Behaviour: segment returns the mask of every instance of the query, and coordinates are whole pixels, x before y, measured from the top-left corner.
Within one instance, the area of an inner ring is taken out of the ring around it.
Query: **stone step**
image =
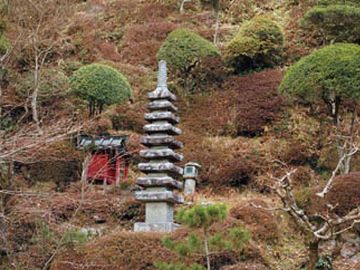
[[[170,162],[160,162],[156,163],[139,163],[138,166],[139,170],[145,173],[174,173],[172,174],[182,175],[183,173],[183,169],[180,167]]]
[[[144,158],[151,159],[168,159],[175,162],[178,161],[182,161],[184,157],[183,156],[183,155],[177,153],[171,149],[146,149],[140,151],[140,156]]]
[[[138,191],[136,192],[135,193],[135,197],[138,201],[149,202],[167,202],[169,203],[180,204],[184,203],[184,200],[182,196],[176,194],[171,191]]]
[[[151,113],[146,113],[145,116],[145,120],[149,121],[150,122],[157,121],[161,121],[163,120],[168,121],[173,124],[178,124],[180,120],[180,118],[171,112],[153,112]]]
[[[149,136],[142,136],[141,139],[141,143],[146,146],[148,147],[157,146],[167,146],[172,149],[179,149],[183,147],[183,143],[180,143],[182,142],[176,140],[175,137],[166,135],[151,135]]]
[[[169,91],[167,87],[165,86],[158,86],[155,90],[149,93],[148,92],[148,97],[150,100],[165,99],[169,100],[170,101],[176,101],[177,99],[175,95]]]
[[[169,123],[154,123],[152,124],[148,124],[144,126],[144,131],[150,134],[155,133],[165,133],[171,135],[179,135],[182,133],[180,129],[176,127]]]
[[[183,183],[172,178],[173,177],[165,176],[147,176],[143,177],[139,177],[137,180],[136,184],[143,187],[166,187],[172,189],[177,189],[182,190],[183,188]]]
[[[168,110],[173,112],[177,112],[178,110],[178,108],[169,101],[167,100],[153,100],[155,101],[151,101],[148,105],[148,108],[153,111],[156,110]]]

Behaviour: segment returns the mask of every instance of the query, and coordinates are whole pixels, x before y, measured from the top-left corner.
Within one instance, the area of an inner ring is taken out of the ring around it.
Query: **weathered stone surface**
[[[177,189],[181,190],[183,187],[183,183],[179,181],[176,181],[176,180],[169,176],[162,176],[164,177],[158,176],[144,176],[146,177],[142,177],[138,178],[136,184],[141,186],[144,187],[166,187],[172,189]]]
[[[179,123],[180,119],[180,118],[171,112],[153,112],[151,113],[146,113],[145,116],[145,120],[149,121],[149,122],[166,120],[173,124],[175,124]]]
[[[165,86],[158,86],[155,90],[149,93],[148,94],[148,98],[151,100],[162,99],[166,99],[170,101],[176,101],[177,99],[175,95],[169,91],[167,87]]]
[[[145,120],[151,123],[144,126],[144,130],[148,135],[141,138],[142,144],[151,148],[140,151],[140,156],[150,161],[147,163],[142,163],[138,164],[138,169],[148,175],[138,178],[137,184],[145,188],[145,190],[135,192],[135,199],[145,202],[145,213],[146,211],[145,223],[136,223],[134,227],[135,231],[149,231],[170,232],[176,229],[178,225],[173,223],[173,205],[185,202],[183,198],[172,191],[176,189],[182,189],[183,184],[171,177],[177,177],[183,173],[183,169],[171,163],[183,160],[183,156],[172,149],[177,149],[183,147],[182,143],[176,141],[172,135],[181,135],[181,130],[174,126],[179,123],[180,118],[174,114],[179,109],[171,103],[177,99],[167,88],[166,65],[165,61],[159,61],[158,85],[156,89],[148,94],[150,102],[148,106],[150,113],[145,113]]]
[[[162,202],[148,202],[145,207],[145,211],[146,213],[145,218],[145,222],[148,223],[158,223],[173,222],[173,216],[174,208],[172,203]]]
[[[150,136],[145,136],[141,137],[141,143],[146,146],[163,146],[165,145],[172,149],[179,149],[183,147],[183,144],[175,139],[173,136],[165,135],[154,135]]]
[[[135,223],[134,227],[134,231],[137,232],[161,232],[166,233],[171,232],[179,228],[180,226],[181,225],[172,222],[169,222],[165,223]]]
[[[196,182],[194,179],[187,179],[185,180],[184,189],[184,195],[186,196],[190,196],[195,194]]]
[[[173,112],[177,112],[178,110],[178,108],[169,101],[167,100],[154,100],[148,104],[148,108],[151,110],[168,110]]]
[[[140,201],[149,202],[165,202],[181,204],[184,202],[184,198],[176,194],[171,191],[148,191],[144,190],[146,191],[139,191],[135,192],[135,198]]]
[[[173,135],[179,135],[181,134],[181,130],[178,128],[169,123],[155,123],[151,124],[148,124],[144,126],[144,131],[148,133],[165,133]]]
[[[139,170],[146,173],[171,173],[178,174],[182,175],[183,171],[183,170],[181,167],[177,166],[170,162],[159,162],[157,163],[139,163],[138,166]]]
[[[170,162],[159,162],[157,163],[139,163],[138,167],[140,171],[144,172],[145,173],[171,173],[178,174],[182,175],[183,171],[184,170],[180,167]]]
[[[183,159],[183,155],[177,153],[171,149],[147,149],[145,150],[141,150],[140,152],[140,156],[144,158],[151,159],[168,159],[174,161],[182,161]]]

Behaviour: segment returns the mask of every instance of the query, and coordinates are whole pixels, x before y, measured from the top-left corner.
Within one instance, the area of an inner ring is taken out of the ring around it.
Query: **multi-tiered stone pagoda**
[[[135,193],[136,199],[145,203],[145,207],[146,215],[144,223],[135,223],[134,231],[146,231],[169,232],[174,230],[180,225],[173,223],[173,212],[174,204],[183,203],[183,197],[177,194],[175,190],[182,190],[183,186],[182,182],[177,180],[182,176],[183,169],[175,164],[183,159],[182,155],[174,151],[183,147],[182,143],[176,140],[175,136],[181,134],[181,130],[175,126],[179,123],[179,117],[175,115],[178,110],[176,106],[172,103],[176,101],[176,96],[167,89],[167,79],[166,62],[162,60],[159,63],[158,84],[156,89],[148,94],[150,102],[148,106],[150,112],[145,114],[145,119],[150,123],[143,127],[146,135],[142,137],[141,141],[148,149],[140,151],[140,155],[148,162],[138,164],[139,169],[146,175],[137,179],[137,184],[145,189]]]

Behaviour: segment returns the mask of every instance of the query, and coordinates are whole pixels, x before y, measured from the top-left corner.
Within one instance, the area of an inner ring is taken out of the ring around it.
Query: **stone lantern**
[[[139,164],[138,168],[146,175],[138,178],[136,183],[144,189],[135,193],[136,199],[145,203],[145,222],[136,223],[134,226],[134,231],[151,232],[170,232],[176,229],[179,225],[173,222],[174,205],[183,203],[184,198],[175,191],[183,189],[183,184],[180,180],[184,169],[174,164],[183,160],[183,156],[175,151],[182,148],[183,144],[175,139],[176,136],[181,134],[181,130],[176,127],[180,120],[176,113],[178,111],[177,107],[172,103],[176,101],[176,96],[168,90],[167,85],[166,62],[160,60],[159,65],[158,84],[156,89],[148,94],[149,102],[148,108],[150,112],[145,114],[145,118],[149,123],[144,126],[145,135],[141,139],[142,144],[148,148],[139,152],[141,156],[147,161]]]
[[[196,182],[198,179],[199,171],[201,167],[200,165],[194,162],[190,162],[186,164],[185,165],[183,177],[185,180],[184,191],[184,195],[187,196],[192,196],[195,194]]]

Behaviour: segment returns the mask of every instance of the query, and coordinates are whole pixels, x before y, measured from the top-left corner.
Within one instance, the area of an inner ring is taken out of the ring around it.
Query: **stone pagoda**
[[[183,197],[177,194],[175,190],[182,190],[183,186],[182,182],[178,181],[183,173],[183,169],[175,164],[183,159],[182,155],[174,151],[183,147],[182,143],[176,140],[175,136],[181,134],[181,130],[175,126],[180,120],[176,113],[178,111],[177,107],[172,103],[176,101],[176,96],[167,89],[167,77],[166,62],[162,60],[159,62],[158,83],[156,89],[148,94],[149,101],[148,108],[150,112],[145,114],[145,118],[149,123],[144,126],[144,130],[146,135],[141,138],[141,143],[148,149],[140,151],[140,155],[146,160],[146,163],[139,163],[138,168],[146,175],[137,179],[137,184],[145,189],[141,191],[135,192],[136,199],[145,203],[145,207],[146,215],[144,223],[136,223],[134,227],[134,231],[153,232],[170,232],[176,229],[180,225],[173,223],[173,209],[175,204],[183,203]]]

